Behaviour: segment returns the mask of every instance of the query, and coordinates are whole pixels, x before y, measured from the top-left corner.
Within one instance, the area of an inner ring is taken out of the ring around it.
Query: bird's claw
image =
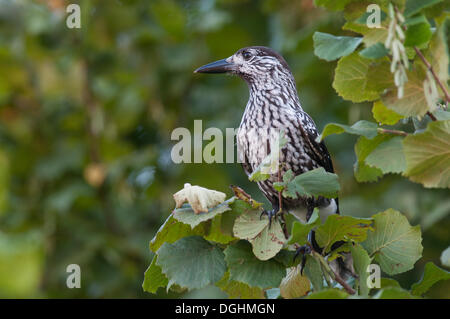
[[[293,262],[300,254],[302,254],[301,267],[301,275],[303,275],[303,271],[305,267],[306,263],[306,256],[311,253],[312,250],[310,246],[306,244],[306,245],[301,246],[298,248],[297,249],[295,254],[293,258]]]
[[[281,214],[281,211],[274,209],[270,210],[263,210],[261,213],[260,218],[261,220],[262,216],[267,215],[267,216],[269,220],[269,229],[270,229],[272,222],[272,220]]]

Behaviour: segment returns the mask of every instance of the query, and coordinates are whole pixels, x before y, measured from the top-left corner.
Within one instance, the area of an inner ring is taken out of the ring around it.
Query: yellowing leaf
[[[408,80],[404,86],[404,94],[402,98],[398,99],[397,93],[397,89],[393,89],[389,90],[386,94],[382,96],[382,101],[385,106],[399,114],[405,116],[424,116],[429,109],[426,100],[423,87],[423,79],[419,75],[417,71],[407,72]]]
[[[323,248],[325,252],[329,252],[329,250],[333,244],[338,241],[351,239],[358,242],[365,240],[367,232],[372,221],[371,219],[356,218],[349,216],[329,215],[325,223],[320,226],[316,229],[316,239],[319,246]]]
[[[298,267],[292,267],[287,269],[287,273],[285,278],[281,281],[280,288],[280,293],[283,298],[288,299],[298,298],[306,295],[310,290],[310,283],[309,279],[305,276],[301,274],[301,267],[297,266]]]
[[[222,290],[227,293],[229,298],[237,299],[264,299],[264,292],[261,288],[257,287],[251,287],[245,283],[237,281],[230,280],[230,276],[229,272],[226,272],[223,278],[215,284]]]
[[[278,220],[273,220],[270,228],[268,226],[263,229],[263,231],[252,240],[250,241],[253,248],[253,252],[258,259],[263,260],[267,260],[275,256],[282,248],[286,240],[282,229],[280,224]]]
[[[438,121],[429,123],[426,131],[413,135],[407,136],[403,142],[407,167],[404,175],[409,177],[412,181],[420,183],[429,188],[437,187],[444,188],[450,188],[450,120]]]
[[[224,193],[213,190],[211,190],[198,186],[192,186],[188,183],[186,183],[183,189],[179,191],[175,194],[173,196],[176,203],[176,208],[180,208],[184,202],[188,202],[196,214],[203,212],[208,212],[209,208],[216,206],[224,201],[226,196]]]
[[[166,276],[162,273],[161,267],[156,264],[156,262],[157,256],[155,255],[150,265],[145,272],[144,283],[143,281],[142,287],[144,291],[149,292],[155,294],[157,291],[159,287],[163,287],[167,286],[168,282],[168,280]]]
[[[261,210],[253,210],[246,212],[239,216],[236,220],[233,227],[233,232],[236,237],[242,239],[250,240],[254,239],[257,235],[261,233],[266,226],[268,226],[269,222],[267,218],[260,218]]]
[[[380,124],[392,125],[396,124],[399,120],[403,118],[403,116],[390,109],[385,106],[381,100],[374,102],[372,109],[372,113],[375,120]]]

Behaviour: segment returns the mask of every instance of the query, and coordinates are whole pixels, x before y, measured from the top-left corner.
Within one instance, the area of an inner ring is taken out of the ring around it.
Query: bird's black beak
[[[234,64],[232,63],[227,62],[226,59],[222,59],[205,65],[198,68],[193,72],[196,73],[224,73],[233,71],[234,67]]]

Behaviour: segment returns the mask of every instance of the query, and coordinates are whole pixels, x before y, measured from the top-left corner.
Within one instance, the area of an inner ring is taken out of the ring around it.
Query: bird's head
[[[234,54],[228,58],[213,62],[200,67],[193,72],[198,73],[228,73],[238,75],[249,83],[257,82],[271,78],[274,80],[285,77],[291,78],[292,74],[288,65],[284,58],[279,54],[270,48],[261,46],[253,46],[240,49]]]

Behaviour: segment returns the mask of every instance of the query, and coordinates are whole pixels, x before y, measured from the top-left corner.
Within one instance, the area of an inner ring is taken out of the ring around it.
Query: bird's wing
[[[318,142],[316,140],[319,135],[314,123],[310,117],[304,112],[304,117],[301,121],[299,127],[302,135],[306,143],[305,151],[307,152],[311,159],[313,159],[318,165],[323,167],[328,172],[334,173],[333,163],[332,162],[331,157],[326,146],[323,141]]]

